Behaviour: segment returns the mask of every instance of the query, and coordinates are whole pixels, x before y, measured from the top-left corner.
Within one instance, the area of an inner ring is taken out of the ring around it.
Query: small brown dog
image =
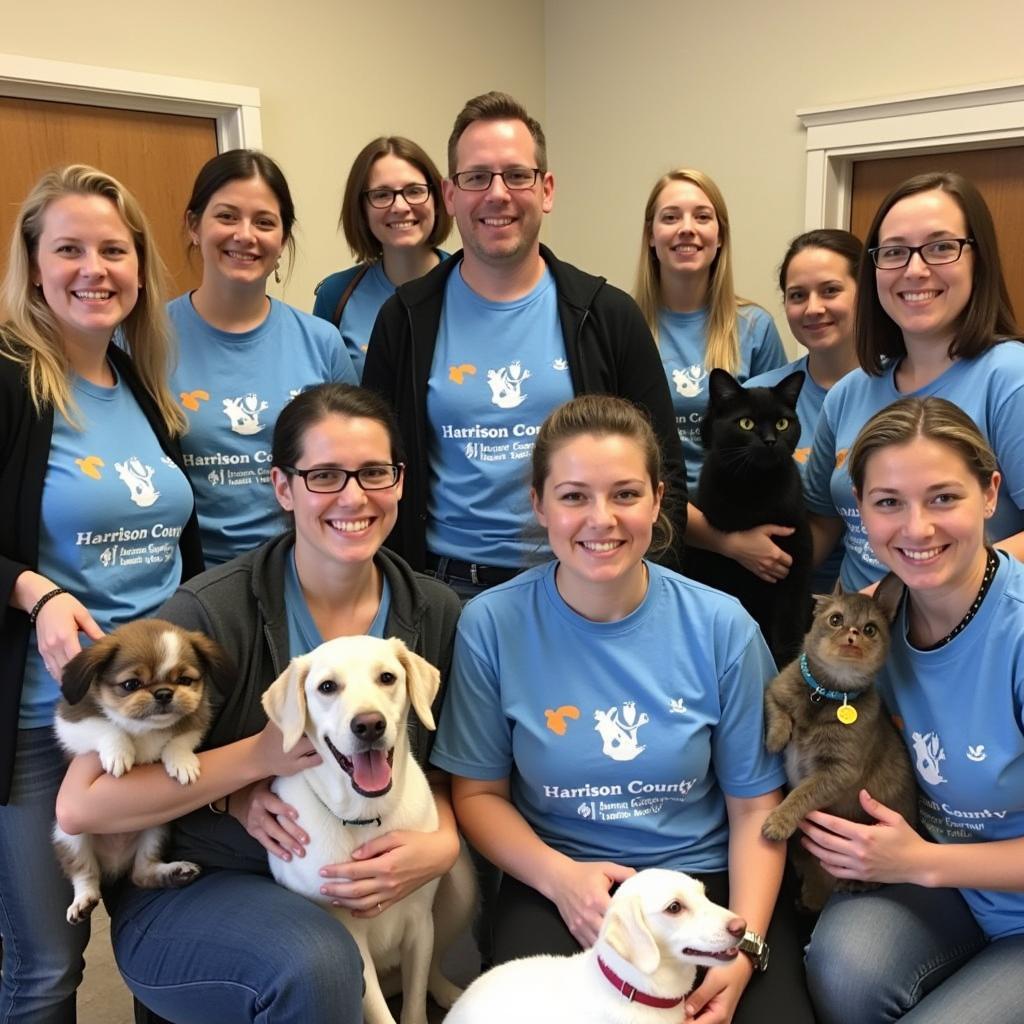
[[[62,679],[63,699],[58,703],[55,722],[56,736],[70,756],[96,751],[105,771],[117,778],[138,764],[162,761],[169,775],[185,786],[199,777],[199,761],[195,752],[211,720],[206,683],[226,670],[226,659],[218,644],[199,632],[190,632],[160,619],[143,619],[120,627],[74,657],[65,667]],[[193,880],[201,869],[187,861],[164,863],[160,858],[166,827],[155,827],[136,833],[109,835],[68,835],[55,823],[52,839],[63,870],[74,886],[74,898],[67,912],[68,921],[76,924],[88,918],[100,899],[100,880],[116,878],[130,870],[133,883],[141,887],[181,886]]]
[[[785,749],[785,765],[792,790],[764,822],[762,833],[771,840],[789,839],[809,812],[818,809],[850,820],[871,823],[858,801],[860,789],[867,789],[876,800],[902,814],[912,826],[917,821],[917,791],[909,756],[872,683],[886,659],[890,644],[890,627],[902,590],[902,583],[892,573],[879,584],[873,599],[859,593],[844,593],[839,585],[830,596],[817,596],[813,623],[804,641],[804,653],[780,672],[770,685],[765,695],[766,747],[772,754]],[[810,910],[820,910],[832,890],[851,891],[875,887],[867,882],[833,879],[797,842],[790,847],[795,866],[803,878],[801,901]]]

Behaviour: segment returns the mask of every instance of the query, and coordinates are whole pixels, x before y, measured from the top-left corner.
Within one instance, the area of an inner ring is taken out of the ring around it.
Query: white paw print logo
[[[987,757],[984,745],[980,744],[976,746],[968,745],[967,752],[967,758],[974,762],[983,762]]]
[[[578,815],[584,818],[589,818],[593,816],[593,807],[588,803],[583,803],[578,806],[577,811]]]
[[[564,371],[568,369],[568,361],[564,358],[556,358],[552,364],[552,368],[557,371]]]
[[[670,713],[675,714],[686,714],[687,709],[683,698],[678,698],[674,699],[670,699],[669,708]]]

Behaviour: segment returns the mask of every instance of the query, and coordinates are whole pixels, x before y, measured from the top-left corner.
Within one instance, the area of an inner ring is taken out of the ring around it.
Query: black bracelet
[[[226,815],[229,811],[230,793],[228,795],[208,803],[208,807],[211,812],[218,816]],[[218,807],[217,804],[223,802],[223,807]]]
[[[36,603],[29,614],[29,621],[31,625],[35,624],[39,613],[49,600],[68,592],[63,588],[58,586],[43,595]]]

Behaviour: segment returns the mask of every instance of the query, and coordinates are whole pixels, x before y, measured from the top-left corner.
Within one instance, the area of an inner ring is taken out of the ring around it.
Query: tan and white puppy
[[[713,967],[735,959],[746,925],[743,919],[706,899],[703,884],[680,872],[649,868],[628,879],[616,890],[594,946],[571,957],[537,956],[511,961],[487,972],[471,984],[446,1017],[445,1024],[563,1024],[574,1021],[608,1024],[676,1024],[684,1018],[683,1001],[694,986],[697,966]]]
[[[97,751],[104,771],[118,778],[137,764],[162,761],[169,775],[185,786],[199,777],[198,747],[210,722],[207,682],[227,669],[221,648],[209,638],[159,619],[142,619],[115,629],[67,663],[62,676],[63,697],[56,708],[55,729],[58,739],[71,756]],[[134,885],[153,888],[185,885],[199,875],[199,866],[187,861],[164,863],[160,859],[167,828],[158,826],[141,832],[112,835],[68,835],[55,823],[52,837],[62,868],[74,887],[74,898],[66,914],[70,923],[87,919],[100,899],[100,879],[116,879],[130,870]]]
[[[425,727],[435,729],[431,707],[440,685],[439,671],[396,638],[344,637],[323,644],[297,660],[264,693],[263,704],[269,718],[281,729],[286,752],[306,733],[323,763],[272,783],[277,795],[298,810],[298,819],[311,839],[305,857],[285,861],[269,858],[276,881],[324,906],[342,920],[358,945],[364,963],[364,1013],[367,1024],[394,1024],[377,973],[400,966],[403,997],[401,1024],[427,1024],[427,990],[442,1007],[450,1006],[461,991],[440,973],[440,954],[470,921],[476,903],[475,876],[465,849],[453,869],[444,878],[429,882],[373,918],[356,918],[346,909],[333,906],[321,892],[320,868],[350,861],[354,850],[373,838],[397,830],[436,831],[439,817],[425,774],[411,755],[407,724],[410,704]]]

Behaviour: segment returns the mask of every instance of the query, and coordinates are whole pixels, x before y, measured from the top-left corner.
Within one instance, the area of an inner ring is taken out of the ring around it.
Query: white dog
[[[439,671],[395,638],[345,637],[326,642],[307,655],[293,660],[288,669],[267,689],[262,701],[269,718],[281,729],[286,752],[306,733],[322,758],[322,764],[273,783],[274,792],[298,810],[298,820],[311,838],[305,857],[285,861],[269,858],[276,881],[322,905],[338,916],[355,939],[363,959],[365,986],[363,1008],[367,1024],[394,1024],[377,973],[400,965],[403,995],[402,1024],[426,1024],[427,990],[442,1007],[448,1007],[462,992],[439,972],[442,949],[470,922],[475,904],[475,874],[464,849],[451,873],[425,885],[375,918],[357,918],[345,909],[331,906],[321,892],[320,868],[349,861],[354,850],[375,837],[396,830],[435,831],[439,820],[427,779],[411,755],[406,722],[410,702],[423,726],[435,728],[431,707],[440,685]]]
[[[653,1024],[683,1021],[683,1000],[693,987],[698,965],[712,967],[734,959],[746,928],[744,920],[708,900],[702,884],[680,872],[650,868],[626,880],[615,893],[594,946],[572,957],[536,956],[509,962],[484,974],[469,987],[445,1019],[447,1024],[568,1024],[576,1021],[591,1024]]]

